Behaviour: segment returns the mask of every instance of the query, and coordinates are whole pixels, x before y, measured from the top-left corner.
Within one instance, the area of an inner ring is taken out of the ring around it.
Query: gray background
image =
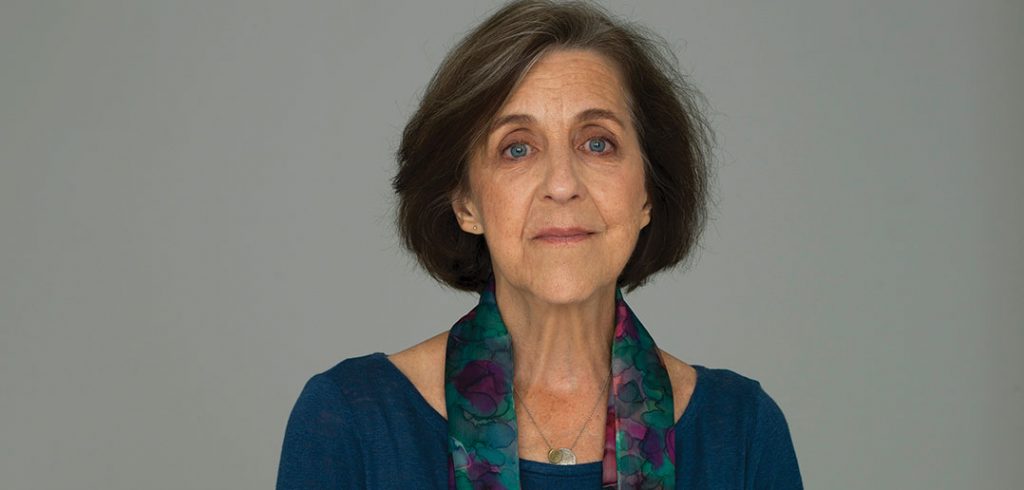
[[[3,0],[0,4],[0,487],[15,489],[170,489],[267,488],[273,486],[286,418],[306,379],[345,358],[377,351],[394,352],[445,329],[476,300],[438,287],[398,248],[391,225],[390,177],[400,130],[446,50],[497,4],[492,2],[202,1],[153,2]],[[1024,137],[1024,7],[1020,1],[707,1],[607,5],[663,34],[709,100],[720,139],[715,217],[693,268],[664,275],[629,299],[664,348],[690,363],[729,368],[762,382],[787,416],[807,487],[827,489],[1011,489],[1024,482],[1024,388],[1024,192]]]

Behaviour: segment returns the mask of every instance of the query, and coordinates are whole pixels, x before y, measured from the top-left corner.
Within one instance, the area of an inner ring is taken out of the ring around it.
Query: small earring
[[[477,231],[478,228],[477,225],[473,225],[473,231]]]

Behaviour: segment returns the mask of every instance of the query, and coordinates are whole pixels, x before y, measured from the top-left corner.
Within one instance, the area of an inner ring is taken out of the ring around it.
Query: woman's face
[[[600,54],[584,50],[555,50],[540,58],[495,117],[496,122],[470,161],[468,194],[454,198],[453,207],[464,231],[484,235],[491,257],[496,280],[552,303],[564,304],[584,300],[603,289],[612,288],[634,249],[640,230],[649,223],[650,213],[645,186],[643,161],[636,131],[632,125],[624,87],[617,68]]]

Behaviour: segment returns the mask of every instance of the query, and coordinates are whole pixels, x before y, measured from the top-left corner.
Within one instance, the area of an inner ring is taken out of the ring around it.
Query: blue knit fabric
[[[345,360],[308,381],[295,404],[286,427],[277,481],[277,489],[448,489],[447,421],[427,403],[406,376],[381,352]],[[801,478],[788,426],[781,409],[756,381],[726,369],[714,369],[695,364],[697,383],[684,413],[676,423],[677,489],[803,489]],[[522,489],[596,490],[601,485],[601,461],[564,467],[535,461],[520,460]]]

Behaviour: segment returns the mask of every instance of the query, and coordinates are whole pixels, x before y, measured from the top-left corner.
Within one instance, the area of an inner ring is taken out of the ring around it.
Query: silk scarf
[[[447,342],[445,374],[445,393],[448,421],[449,488],[456,490],[482,489],[519,490],[520,482],[516,416],[512,390],[514,369],[511,338],[500,316],[492,280],[480,296],[478,305],[464,316],[451,328]],[[621,290],[616,289],[614,334],[611,349],[611,379],[608,399],[604,458],[602,464],[602,489],[673,489],[675,485],[675,460],[673,396],[669,376],[652,338],[623,299]]]

